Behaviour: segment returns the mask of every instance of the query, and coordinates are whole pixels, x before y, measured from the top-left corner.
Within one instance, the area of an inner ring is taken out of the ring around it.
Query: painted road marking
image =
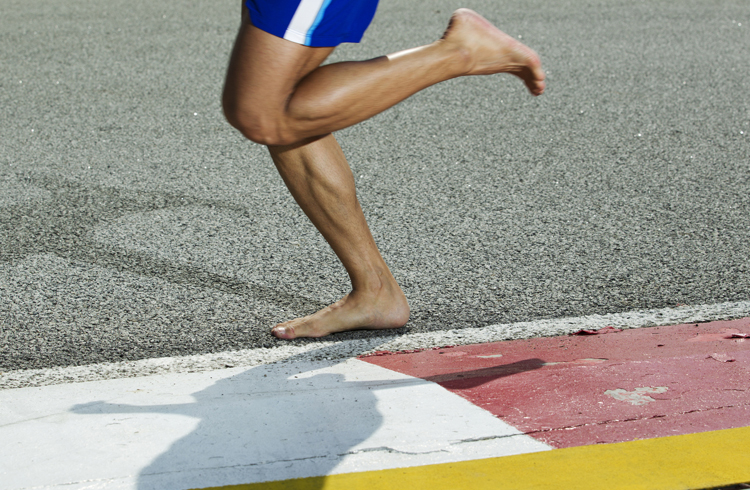
[[[750,339],[735,336],[737,332],[750,333],[750,317],[740,320],[628,330],[606,335],[572,336],[511,341],[394,355],[368,356],[364,360],[393,370],[435,382],[469,400],[530,435],[555,447],[608,443],[697,432],[750,426]],[[501,358],[486,358],[491,354],[502,354]]]
[[[174,374],[0,391],[0,490],[37,488],[56,489],[181,490],[198,486],[214,486],[486,458],[548,450],[549,446],[528,436],[467,401],[433,383],[354,359],[343,361],[307,361],[188,374]]]
[[[469,460],[546,450],[550,446],[563,447],[749,425],[748,387],[750,358],[750,318],[727,322],[632,330],[606,335],[546,338],[370,357],[365,360],[311,361],[299,358],[249,369],[242,367],[0,391],[0,489],[47,488],[60,490],[210,487]],[[606,395],[607,389],[635,392],[637,388],[651,388],[652,403],[633,405]],[[729,436],[723,458],[741,458]],[[732,477],[720,472],[718,485],[742,481]],[[577,465],[589,471],[590,461],[583,459]],[[313,479],[311,485],[340,481]],[[502,421],[466,400],[502,417]],[[458,398],[435,383],[467,399]],[[330,355],[323,347],[317,355]]]
[[[715,304],[635,311],[613,314],[540,320],[425,333],[407,334],[395,333],[383,336],[343,341],[334,340],[322,340],[311,343],[290,343],[279,347],[254,349],[170,358],[161,358],[60,368],[25,370],[0,373],[0,389],[16,388],[170,373],[208,371],[231,367],[248,367],[288,360],[308,360],[345,359],[378,350],[402,350],[437,347],[448,345],[462,345],[547,336],[565,335],[583,329],[598,329],[610,326],[626,328],[638,328],[750,316],[750,300]]]
[[[361,490],[386,489],[433,490],[478,489],[529,490],[558,489],[593,490],[669,490],[704,489],[750,481],[750,427],[603,445],[584,446],[523,455],[446,464],[347,474],[269,483],[205,489],[210,490]]]

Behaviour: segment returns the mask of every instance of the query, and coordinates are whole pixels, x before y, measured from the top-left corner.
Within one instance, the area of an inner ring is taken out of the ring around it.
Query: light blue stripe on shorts
[[[306,37],[306,42],[304,44],[309,46],[312,40],[312,36],[315,30],[319,25],[322,21],[324,17],[326,9],[332,1],[330,0],[325,0],[323,4],[320,8],[315,19],[315,20],[310,28],[307,32]]]

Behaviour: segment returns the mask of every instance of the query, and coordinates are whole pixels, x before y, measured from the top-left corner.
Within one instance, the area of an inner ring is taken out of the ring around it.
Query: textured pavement
[[[750,88],[750,17],[744,1],[560,2],[464,2],[539,52],[549,75],[547,94],[533,99],[512,76],[458,79],[433,87],[375,118],[338,134],[355,174],[360,198],[379,245],[414,309],[408,326],[393,335],[656,308],[744,301],[750,299],[750,101],[744,95]],[[76,0],[49,2],[4,1],[0,37],[0,371],[280,346],[267,332],[273,323],[313,311],[348,292],[344,270],[289,196],[263,148],[245,141],[222,120],[219,99],[227,57],[239,20],[239,4],[235,0],[157,3],[138,0],[124,4]],[[330,60],[362,59],[428,42],[439,36],[456,4],[447,1],[403,2],[384,0],[363,44],[342,46]],[[341,334],[336,339],[368,339],[373,332]]]

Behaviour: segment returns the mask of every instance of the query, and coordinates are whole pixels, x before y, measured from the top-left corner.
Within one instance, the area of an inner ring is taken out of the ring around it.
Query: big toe
[[[537,96],[542,94],[545,90],[546,84],[543,80],[535,80],[527,81],[527,86],[529,90],[533,95]]]
[[[277,325],[272,330],[272,334],[276,337],[280,339],[288,340],[296,338],[296,335],[293,327],[289,326]]]
[[[534,95],[541,95],[544,91],[546,85],[545,81],[546,75],[538,58],[530,58],[526,67],[521,71],[520,76],[523,79],[529,90]]]

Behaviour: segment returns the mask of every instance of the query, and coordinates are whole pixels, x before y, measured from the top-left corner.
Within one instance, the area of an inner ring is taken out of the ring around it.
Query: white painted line
[[[448,345],[461,345],[535,337],[565,335],[584,328],[595,329],[610,326],[622,328],[635,328],[740,318],[750,316],[750,301],[743,301],[699,306],[687,306],[613,314],[541,320],[434,332],[399,335],[395,334],[356,340],[338,341],[334,339],[298,344],[293,342],[276,348],[261,348],[201,355],[146,360],[59,368],[11,371],[0,373],[0,390],[4,389],[152,375],[163,373],[199,372],[229,367],[254,366],[279,362],[294,362],[304,360],[346,359],[377,350],[402,350],[437,347]]]
[[[525,435],[484,410],[437,385],[355,359],[342,361],[309,361],[191,373],[170,374],[1,391],[0,402],[0,490],[44,489],[143,489],[178,490],[469,460],[548,450],[548,446]]]

